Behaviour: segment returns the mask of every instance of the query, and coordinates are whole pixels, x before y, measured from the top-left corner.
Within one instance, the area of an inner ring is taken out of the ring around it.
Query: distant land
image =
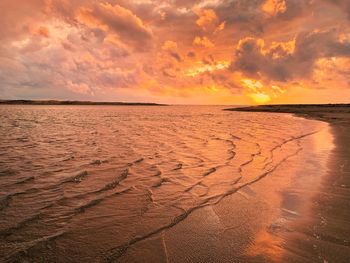
[[[276,105],[264,105],[243,107],[239,107],[224,109],[230,111],[253,112],[260,112],[283,113],[291,113],[299,115],[305,117],[309,117],[327,121],[329,122],[333,122],[338,120],[342,121],[346,120],[350,120],[350,104],[284,104],[280,105],[274,104]]]
[[[350,110],[350,103],[348,104],[274,104],[266,105],[248,106],[238,107],[225,109],[225,110],[234,111],[241,111],[264,112],[276,112],[293,113],[300,110],[301,111],[306,111],[304,110],[313,111],[318,111],[321,109],[325,109],[333,111],[337,111]]]
[[[54,100],[0,100],[0,106],[1,104],[12,105],[105,105],[126,106],[168,106],[165,104],[150,103],[138,102],[100,102],[88,101],[84,101]]]

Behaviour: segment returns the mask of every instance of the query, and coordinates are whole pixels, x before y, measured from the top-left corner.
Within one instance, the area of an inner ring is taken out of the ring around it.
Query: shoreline
[[[287,113],[294,114],[298,116],[310,119],[314,119],[324,121],[329,123],[333,123],[337,121],[350,121],[350,104],[299,104],[291,105],[285,104],[287,105],[264,105],[244,107],[240,107],[228,108],[224,109],[225,111],[248,112],[258,112],[281,113]]]
[[[298,117],[322,121],[328,123],[334,138],[334,148],[330,153],[326,172],[321,179],[321,183],[310,201],[310,218],[303,220],[294,226],[297,233],[287,234],[285,237],[288,241],[290,249],[293,253],[297,253],[301,256],[297,260],[292,256],[287,254],[284,258],[285,262],[306,262],[310,261],[326,263],[331,262],[347,262],[350,257],[350,166],[350,140],[349,136],[350,132],[350,104],[337,105],[339,106],[319,105],[315,106],[295,105],[277,105],[227,109],[233,111],[256,112],[283,113],[288,113],[293,114]]]
[[[78,101],[72,100],[74,101],[56,100],[0,100],[0,105],[55,105],[53,106],[62,105],[71,105],[73,106],[78,105],[76,106],[83,105],[104,106],[169,106],[166,104],[151,103],[145,102],[107,102],[85,101]]]
[[[115,262],[140,262],[140,257],[147,262],[245,262],[249,263],[282,262],[316,262],[325,263],[336,262],[345,263],[350,257],[350,231],[349,227],[350,209],[350,167],[346,159],[350,154],[350,141],[346,136],[350,131],[350,120],[349,107],[331,112],[314,111],[310,112],[280,112],[281,113],[294,113],[299,117],[327,122],[333,135],[335,148],[331,150],[326,166],[322,167],[306,164],[314,161],[307,151],[299,156],[297,160],[305,162],[305,166],[295,170],[289,168],[294,161],[294,157],[282,165],[274,175],[242,188],[234,194],[227,196],[217,204],[204,207],[193,212],[184,220],[159,234],[132,246]],[[337,192],[339,186],[344,193],[341,197]],[[323,174],[317,172],[318,167]],[[340,185],[335,187],[335,182]],[[337,170],[340,166],[342,171]],[[314,175],[310,177],[309,173]]]

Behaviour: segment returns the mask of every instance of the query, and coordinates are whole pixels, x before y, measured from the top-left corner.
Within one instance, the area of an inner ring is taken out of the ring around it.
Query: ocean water
[[[0,257],[5,263],[38,258],[45,261],[72,262],[106,262],[116,260],[130,247],[179,223],[194,211],[219,202],[225,197],[268,176],[287,160],[297,155],[303,148],[303,140],[325,128],[325,124],[284,114],[229,112],[218,106],[156,106],[152,107],[78,106],[0,106]]]

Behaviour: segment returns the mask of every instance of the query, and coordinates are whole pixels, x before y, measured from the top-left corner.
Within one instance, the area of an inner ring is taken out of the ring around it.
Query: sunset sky
[[[350,102],[350,0],[150,0],[1,0],[0,33],[0,99],[57,99],[111,101],[139,101],[190,104],[253,104],[276,103],[323,103]]]

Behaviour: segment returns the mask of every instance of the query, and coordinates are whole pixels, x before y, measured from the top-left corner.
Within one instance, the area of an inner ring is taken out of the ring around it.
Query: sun
[[[256,104],[266,104],[270,102],[271,101],[271,97],[267,94],[260,92],[258,93],[252,93],[248,94],[249,98]]]

